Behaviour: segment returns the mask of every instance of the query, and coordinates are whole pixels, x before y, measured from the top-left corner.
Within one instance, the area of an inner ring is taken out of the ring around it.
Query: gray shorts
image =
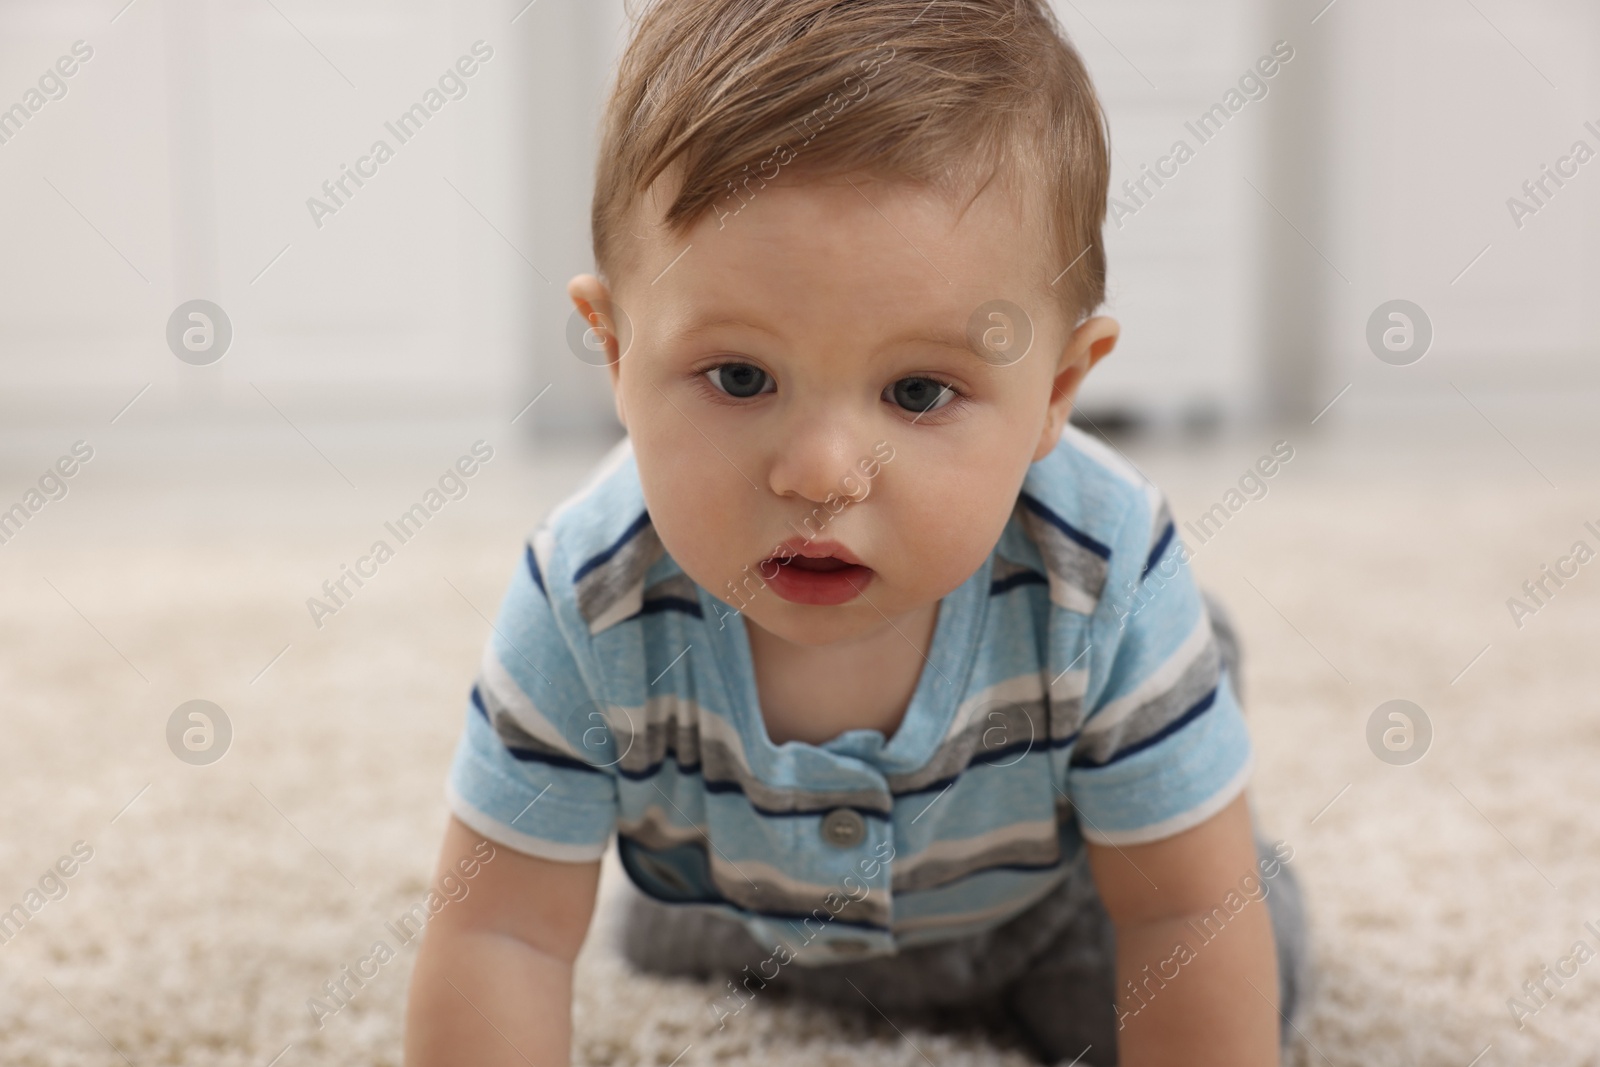
[[[790,963],[769,976],[774,947],[760,945],[738,921],[698,905],[665,904],[645,895],[629,882],[618,934],[618,950],[635,968],[648,973],[716,981],[718,987],[707,1006],[711,1016],[724,1021],[755,994],[791,996],[875,1015],[881,1011],[897,1023],[917,1018],[955,1025],[972,1024],[1014,1035],[1044,1063],[1076,1060],[1082,1067],[1113,1066],[1117,1062],[1114,931],[1095,887],[1083,852],[1068,866],[1061,885],[1021,913],[995,927],[968,936],[903,949],[896,955],[809,966]],[[1275,876],[1263,882],[1277,948],[1282,1039],[1287,1042],[1293,1020],[1309,994],[1312,971],[1304,903],[1295,873],[1281,864]],[[1225,660],[1237,679],[1238,648],[1221,607],[1212,604],[1212,619]],[[1274,854],[1258,835],[1257,848],[1263,860]]]

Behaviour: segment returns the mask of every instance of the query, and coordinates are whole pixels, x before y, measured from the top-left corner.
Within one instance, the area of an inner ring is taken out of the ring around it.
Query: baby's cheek
[[[669,493],[659,506],[652,504],[650,508],[657,532],[668,552],[696,583],[719,596],[750,596],[749,590],[762,584],[757,569],[759,560],[774,550],[775,545],[758,543],[752,531],[758,527],[751,514],[753,492],[742,482],[745,492],[739,495],[723,487],[701,483],[698,488],[684,484],[677,493]]]
[[[945,480],[940,493],[924,495],[911,506],[903,521],[917,553],[925,557],[924,566],[940,566],[967,575],[978,567],[994,547],[1015,507],[1016,493],[1003,473],[992,473],[985,477]]]
[[[906,562],[931,578],[961,571],[968,574],[980,564],[996,541],[997,531],[992,535],[988,512],[974,507],[974,501],[948,497],[916,499],[894,509],[891,520],[895,528],[892,539],[903,547]]]

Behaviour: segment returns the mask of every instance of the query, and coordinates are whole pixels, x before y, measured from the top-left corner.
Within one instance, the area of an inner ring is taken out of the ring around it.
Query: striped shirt
[[[515,850],[560,861],[598,860],[615,832],[623,868],[640,889],[661,901],[716,910],[741,920],[762,945],[782,945],[802,964],[893,953],[897,948],[969,934],[1009,919],[1061,884],[1086,840],[1117,845],[1158,840],[1199,824],[1240,794],[1252,765],[1252,745],[1164,497],[1116,454],[1070,426],[1055,450],[1029,468],[1014,511],[986,562],[941,602],[922,674],[894,736],[852,728],[821,744],[771,741],[763,724],[744,619],[691,580],[666,551],[650,523],[629,441],[620,442],[589,480],[538,526],[520,557],[472,689],[447,788],[451,809],[469,828]]]

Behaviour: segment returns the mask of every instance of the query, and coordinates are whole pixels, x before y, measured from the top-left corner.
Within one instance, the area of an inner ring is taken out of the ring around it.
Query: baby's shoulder
[[[638,613],[647,599],[669,598],[687,603],[696,601],[693,584],[667,553],[653,526],[644,499],[630,442],[626,437],[609,450],[583,484],[562,500],[530,533],[528,552],[539,586],[554,606],[566,609],[590,636]]]
[[[1107,444],[1069,424],[1054,450],[1028,468],[1014,511],[996,552],[1012,566],[1039,568],[1048,576],[1053,603],[1078,614],[1093,615],[1111,582],[1142,571],[1150,558],[1161,553],[1173,537],[1173,522],[1163,493],[1133,464]]]

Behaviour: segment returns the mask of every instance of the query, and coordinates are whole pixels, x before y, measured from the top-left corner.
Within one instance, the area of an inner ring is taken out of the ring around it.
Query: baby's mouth
[[[819,558],[796,556],[785,561],[774,556],[768,561],[781,566],[790,566],[800,570],[815,572],[828,572],[840,570],[856,566],[832,556]]]
[[[826,606],[843,604],[857,597],[875,578],[873,569],[855,561],[855,557],[839,546],[848,558],[832,555],[800,555],[797,546],[786,545],[760,563],[760,574],[770,588],[782,599],[803,605]],[[822,545],[811,546],[812,552],[827,551]]]

